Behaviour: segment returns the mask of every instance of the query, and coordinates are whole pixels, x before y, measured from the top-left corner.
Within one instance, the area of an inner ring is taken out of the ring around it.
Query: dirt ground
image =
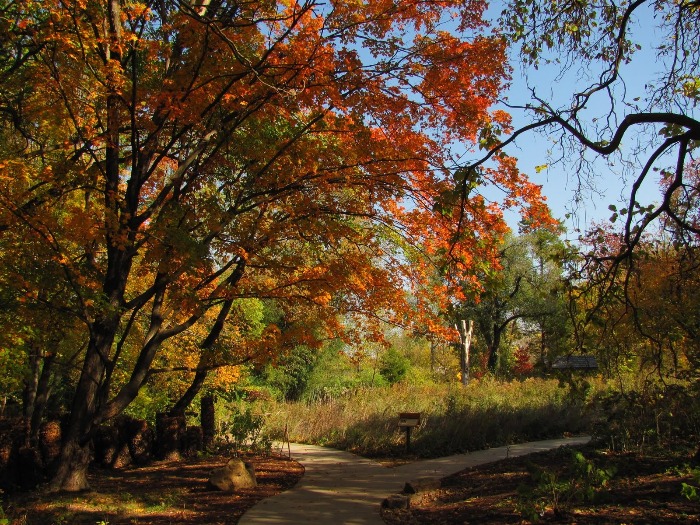
[[[465,470],[443,479],[441,488],[412,496],[409,510],[382,510],[383,518],[388,525],[431,524],[527,524],[531,522],[586,525],[618,524],[683,524],[700,523],[700,502],[691,502],[681,494],[682,483],[695,484],[688,467],[678,462],[679,456],[662,451],[642,454],[630,453],[603,453],[588,447],[581,450],[586,461],[583,472],[588,472],[587,464],[597,471],[608,471],[606,483],[586,483],[587,475],[576,469],[571,450],[552,451],[503,461]],[[573,471],[577,484],[567,484]]]
[[[241,458],[254,464],[258,484],[257,488],[227,493],[208,488],[207,481],[212,470],[226,464],[228,457],[215,457],[156,463],[146,467],[117,470],[94,469],[90,474],[91,491],[75,495],[31,493],[4,495],[3,501],[7,522],[0,513],[0,524],[23,525],[195,525],[235,525],[244,512],[260,500],[288,489],[298,482],[305,471],[300,464],[283,456],[276,455],[266,456],[256,455]]]
[[[596,484],[588,498],[583,497],[586,484],[566,485],[572,474],[572,452],[566,449],[510,459],[462,471],[444,479],[441,488],[413,496],[409,510],[383,510],[382,515],[387,525],[436,524],[527,524],[531,522],[588,525],[686,524],[700,523],[700,503],[690,501],[681,494],[683,482],[697,485],[681,455],[662,450],[644,453],[604,453],[588,447],[580,449],[591,468],[611,473],[605,485]],[[78,495],[29,493],[3,496],[3,505],[7,518],[0,517],[0,525],[235,525],[244,512],[260,500],[291,488],[303,476],[303,466],[281,455],[243,457],[254,464],[259,484],[258,488],[232,493],[225,493],[207,488],[206,482],[212,470],[226,463],[227,457],[193,459],[114,471],[93,469],[90,479],[93,490]]]

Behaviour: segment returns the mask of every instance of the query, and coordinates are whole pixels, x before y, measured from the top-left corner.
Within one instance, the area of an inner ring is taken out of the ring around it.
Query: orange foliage
[[[15,147],[0,147],[0,164],[18,175],[0,177],[0,216],[6,241],[19,246],[30,236],[52,260],[52,274],[66,283],[73,314],[86,324],[88,377],[117,377],[114,364],[130,355],[131,371],[99,393],[88,383],[78,388],[79,396],[104,395],[95,421],[114,416],[132,400],[167,340],[184,333],[194,334],[185,348],[171,348],[167,354],[176,362],[180,353],[209,354],[218,316],[235,298],[274,298],[289,315],[302,304],[306,316],[326,325],[329,336],[342,336],[338,313],[355,317],[355,328],[377,333],[378,318],[450,334],[439,322],[439,313],[455,296],[457,283],[474,282],[475,269],[496,261],[497,241],[506,230],[501,207],[520,206],[529,222],[550,222],[540,192],[516,168],[514,159],[499,155],[497,164],[483,171],[479,183],[495,183],[505,191],[503,203],[487,202],[476,186],[462,192],[453,180],[451,150],[456,140],[468,148],[510,128],[508,115],[490,108],[509,77],[504,41],[483,31],[485,3],[454,1],[293,2],[129,3],[112,0],[96,4],[73,0],[40,4],[25,0],[14,4],[21,22],[7,30],[27,44],[27,58],[2,83],[7,92],[23,90],[20,124],[2,132]],[[272,332],[223,365],[258,356],[267,359],[281,341]],[[434,278],[441,267],[444,279]]]

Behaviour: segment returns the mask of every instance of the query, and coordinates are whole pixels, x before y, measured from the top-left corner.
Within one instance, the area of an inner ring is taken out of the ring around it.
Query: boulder
[[[180,452],[183,448],[183,444],[186,431],[186,420],[184,415],[173,416],[163,413],[159,413],[156,417],[156,454],[159,459],[172,460],[177,460],[181,459]]]
[[[204,448],[203,441],[204,443],[203,430],[201,426],[188,426],[186,430],[183,449],[186,456],[196,456],[198,452],[201,452]]]
[[[121,443],[126,443],[130,456],[137,465],[143,465],[148,463],[151,459],[154,442],[154,433],[147,421],[133,418],[126,417],[119,423],[119,438]]]
[[[257,483],[253,465],[237,458],[233,458],[224,466],[213,471],[208,481],[208,486],[224,491],[233,491],[256,487]]]
[[[410,495],[402,494],[395,494],[386,498],[382,503],[382,508],[393,509],[406,509],[410,508],[411,499]]]

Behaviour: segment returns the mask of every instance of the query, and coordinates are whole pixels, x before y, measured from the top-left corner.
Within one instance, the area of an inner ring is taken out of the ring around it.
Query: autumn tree
[[[634,363],[638,370],[653,374],[663,380],[670,378],[697,381],[700,364],[698,357],[698,326],[696,290],[698,276],[698,236],[669,217],[654,224],[655,228],[642,237],[637,250],[619,265],[609,258],[610,253],[618,253],[624,237],[610,225],[602,225],[588,232],[588,241],[597,256],[583,260],[575,290],[579,302],[578,331],[581,340],[598,354],[608,373],[614,374]],[[698,172],[696,164],[691,164],[684,175],[686,184],[672,192],[669,204],[670,212],[689,224],[697,223]],[[668,185],[669,181],[662,181],[662,186]]]
[[[36,328],[58,325],[70,332],[60,344],[71,344],[72,371],[60,371],[71,384],[71,399],[54,489],[85,489],[91,438],[97,427],[125,410],[160,365],[165,350],[176,361],[179,345],[197,348],[191,372],[195,377],[217,365],[217,345],[239,298],[271,298],[290,311],[302,302],[336,333],[338,311],[366,320],[382,316],[407,321],[406,285],[420,286],[438,259],[450,262],[449,278],[464,281],[477,260],[486,265],[495,253],[494,233],[505,229],[501,208],[478,195],[454,191],[452,144],[476,144],[483,130],[508,130],[509,116],[489,109],[508,77],[503,38],[489,33],[483,20],[484,2],[331,2],[123,1],[41,3],[21,0],[2,7],[1,85],[0,230],[2,234],[3,283],[12,301],[44,305],[47,315]],[[529,183],[506,156],[487,173],[507,190],[503,205],[521,207],[528,219],[548,220],[537,187]],[[270,325],[263,341],[245,359],[274,352],[280,331]],[[409,246],[423,254],[420,264],[407,264],[402,252]],[[444,287],[432,286],[431,301],[446,297]],[[417,307],[413,318],[432,312]],[[31,358],[31,345],[19,346]],[[42,281],[55,283],[45,291]]]

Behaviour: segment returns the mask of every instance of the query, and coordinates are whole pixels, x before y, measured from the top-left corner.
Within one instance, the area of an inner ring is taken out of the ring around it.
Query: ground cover
[[[443,479],[439,489],[422,492],[412,497],[410,509],[382,509],[382,515],[387,525],[488,523],[493,524],[519,523],[604,524],[687,524],[700,522],[700,503],[691,501],[682,494],[683,484],[695,483],[689,467],[682,462],[690,456],[685,452],[662,450],[620,453],[599,451],[590,446],[580,449],[584,462],[577,462],[571,450],[565,449],[505,460],[465,470]]]
[[[226,464],[227,457],[215,456],[169,462],[157,462],[145,467],[116,470],[92,469],[89,479],[92,490],[77,494],[47,494],[38,492],[4,495],[3,504],[6,514],[5,522],[0,514],[0,524],[5,525],[229,525],[236,524],[245,511],[262,499],[289,489],[302,477],[304,470],[300,464],[283,456],[274,455],[248,455],[244,459],[254,464],[258,483],[256,488],[227,493],[208,488],[206,482],[212,470]]]

